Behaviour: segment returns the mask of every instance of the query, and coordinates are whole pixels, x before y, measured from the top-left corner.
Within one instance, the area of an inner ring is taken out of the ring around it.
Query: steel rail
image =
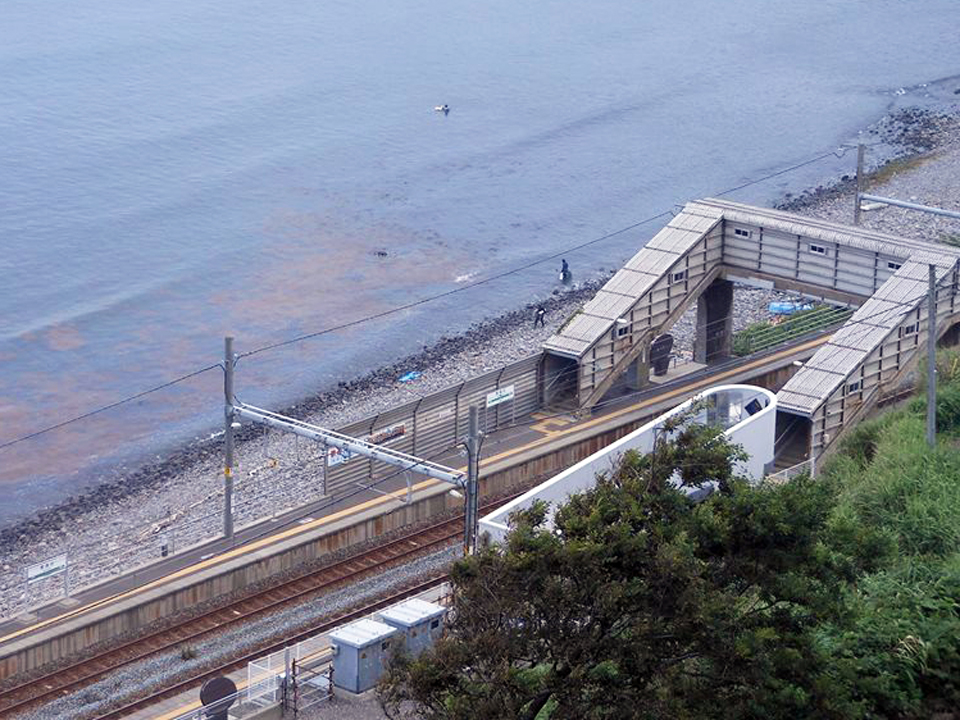
[[[459,537],[463,522],[462,515],[423,528],[349,556],[323,568],[314,568],[290,578],[281,585],[262,589],[254,594],[216,608],[176,625],[139,637],[109,648],[99,655],[83,659],[47,674],[0,691],[0,716],[4,716],[40,702],[67,694],[93,682],[116,669],[150,656],[182,646],[203,636],[303,599],[307,596],[375,573],[384,567],[410,558]],[[266,597],[304,583],[308,585],[279,598]],[[375,557],[395,549],[397,553],[382,559]],[[416,538],[426,538],[426,543],[410,546]],[[504,498],[484,505],[488,507],[510,500]],[[107,657],[116,660],[103,667],[102,663]],[[29,692],[39,687],[44,690],[39,694]],[[346,570],[347,566],[356,566],[359,561],[362,567]],[[321,584],[308,584],[312,580],[322,580]],[[180,631],[185,627],[190,629],[185,636]],[[80,669],[80,677],[70,677]],[[266,599],[264,603],[256,606],[257,601]],[[241,606],[255,604],[252,609]],[[160,645],[150,645],[160,639]]]
[[[439,574],[374,602],[331,618],[282,641],[260,647],[228,662],[196,673],[166,688],[157,691],[147,696],[102,714],[94,716],[90,720],[120,720],[127,717],[133,713],[186,691],[199,688],[207,679],[228,673],[243,668],[248,662],[284,649],[290,645],[331,630],[343,624],[366,616],[410,597],[418,595],[448,581],[448,574]]]

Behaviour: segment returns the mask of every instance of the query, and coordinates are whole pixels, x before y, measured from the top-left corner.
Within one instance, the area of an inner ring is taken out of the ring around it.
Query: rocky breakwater
[[[953,106],[936,110],[914,108],[902,110],[882,120],[863,133],[862,140],[867,147],[864,192],[957,211],[960,206],[960,159],[960,102]],[[856,177],[852,174],[842,176],[836,182],[817,186],[795,197],[788,195],[777,208],[846,224],[853,224]],[[958,221],[891,206],[869,210],[861,214],[861,226],[884,232],[939,242],[958,230]]]

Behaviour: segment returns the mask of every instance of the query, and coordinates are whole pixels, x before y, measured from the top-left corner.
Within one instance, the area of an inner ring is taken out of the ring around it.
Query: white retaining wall
[[[530,507],[536,499],[548,502],[554,507],[565,502],[570,495],[593,487],[597,473],[607,472],[616,466],[624,452],[631,449],[645,454],[653,448],[654,429],[659,427],[669,418],[685,411],[698,401],[714,396],[729,398],[728,429],[724,432],[730,441],[741,446],[750,457],[737,465],[738,471],[756,481],[761,479],[774,458],[776,418],[776,395],[763,388],[747,385],[726,385],[712,388],[694,397],[534,488],[480,520],[480,533],[488,532],[493,542],[502,542],[508,531],[508,518],[514,511]],[[760,411],[741,419],[741,409],[755,399],[763,407]],[[704,422],[707,412],[702,409],[694,420]]]

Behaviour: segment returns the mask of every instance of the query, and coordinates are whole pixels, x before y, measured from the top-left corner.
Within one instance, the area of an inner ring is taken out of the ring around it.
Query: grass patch
[[[941,243],[956,247],[960,247],[960,233],[945,233],[940,236],[940,241]]]
[[[826,305],[820,305],[809,309],[799,311],[776,325],[770,321],[752,324],[735,334],[732,343],[732,353],[737,356],[745,356],[783,343],[806,334],[843,322],[852,315],[853,310]]]
[[[943,447],[932,452],[926,445],[924,419],[909,414],[880,429],[872,461],[857,474],[844,473],[840,506],[846,505],[865,527],[883,528],[895,536],[900,555],[947,557],[960,549],[960,482],[960,454]]]

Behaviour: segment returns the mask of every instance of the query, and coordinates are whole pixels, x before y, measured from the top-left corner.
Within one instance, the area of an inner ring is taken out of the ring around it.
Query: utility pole
[[[232,541],[234,534],[232,508],[234,449],[233,425],[234,421],[234,368],[233,337],[228,335],[225,339],[224,374],[225,418],[224,469],[223,537]]]
[[[476,550],[479,518],[478,487],[479,445],[480,436],[478,426],[478,409],[475,405],[469,407],[469,419],[467,443],[468,463],[468,473],[466,482],[464,552],[465,556],[471,554]]]
[[[861,143],[858,146],[857,162],[856,185],[856,192],[854,214],[854,224],[859,226],[861,218],[861,195],[864,188],[863,175],[864,171],[863,167],[864,163],[865,145]]]
[[[936,441],[936,370],[935,359],[937,336],[936,301],[936,267],[932,262],[929,266],[928,308],[928,325],[927,352],[928,356],[927,371],[927,443],[931,449],[935,447]]]

